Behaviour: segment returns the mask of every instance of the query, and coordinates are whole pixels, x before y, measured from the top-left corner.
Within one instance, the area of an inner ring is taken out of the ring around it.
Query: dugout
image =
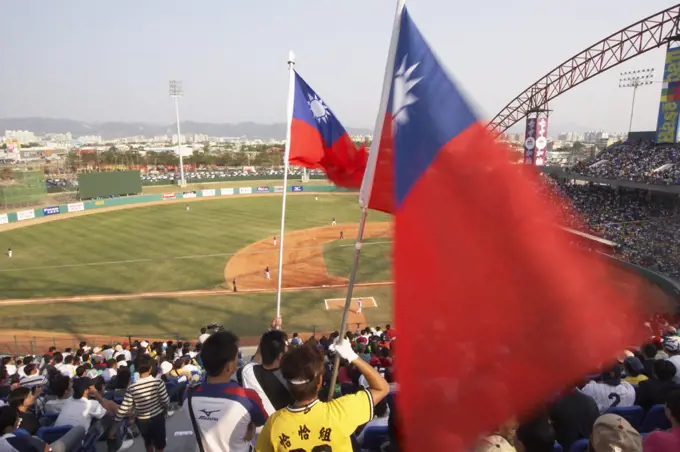
[[[139,169],[132,171],[121,171],[86,173],[82,173],[78,174],[79,195],[81,199],[86,199],[139,194],[142,192],[142,182]]]

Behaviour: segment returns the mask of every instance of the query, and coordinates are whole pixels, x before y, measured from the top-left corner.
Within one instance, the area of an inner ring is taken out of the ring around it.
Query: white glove
[[[337,353],[340,357],[350,362],[352,362],[360,358],[358,356],[353,350],[350,341],[346,340],[339,341],[338,337],[329,347],[330,351]]]

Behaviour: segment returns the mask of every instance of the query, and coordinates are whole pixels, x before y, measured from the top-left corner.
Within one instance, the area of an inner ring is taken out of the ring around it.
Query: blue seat
[[[643,420],[644,416],[644,411],[641,406],[633,405],[634,406],[622,407],[616,407],[608,409],[606,413],[614,414],[622,417],[630,423],[632,427],[639,431],[642,425]]]
[[[563,452],[563,447],[557,442],[555,442],[553,448],[552,452]]]
[[[589,440],[587,439],[581,439],[572,444],[571,448],[570,448],[569,452],[588,452],[589,446]]]
[[[387,403],[391,411],[395,409],[394,404],[396,402],[394,402],[396,394],[396,391],[393,391],[389,392],[386,398],[387,399]]]
[[[102,432],[96,429],[92,429],[92,430],[88,432],[83,440],[82,444],[78,452],[96,452],[96,445],[98,440],[102,434]]]
[[[22,428],[17,428],[19,429],[15,429],[12,433],[13,434],[16,436],[22,436],[31,437],[31,434],[26,430]]]
[[[387,426],[377,426],[373,427],[369,426],[363,432],[363,441],[361,445],[361,449],[367,449],[373,451],[380,451],[380,447],[382,443],[386,441],[388,437],[388,430]]]
[[[61,426],[57,427],[40,427],[37,431],[37,436],[46,443],[49,444],[54,442],[58,440],[71,430],[73,426]]]
[[[652,407],[643,420],[640,432],[647,433],[657,430],[666,430],[671,428],[671,425],[665,414],[665,404],[657,404]]]
[[[43,426],[53,426],[57,419],[59,415],[60,414],[57,413],[53,414],[43,414],[43,415],[40,419],[40,424]]]

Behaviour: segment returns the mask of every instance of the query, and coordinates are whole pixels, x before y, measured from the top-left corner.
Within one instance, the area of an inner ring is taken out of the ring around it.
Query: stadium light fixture
[[[180,128],[179,105],[179,98],[183,96],[183,88],[181,80],[169,80],[169,91],[170,97],[174,99],[176,115],[177,135],[177,151],[179,156],[180,176],[180,186],[185,187],[186,185],[184,173],[182,152],[181,147],[181,133]]]
[[[636,92],[639,87],[650,85],[654,83],[654,68],[650,68],[646,69],[642,69],[633,71],[623,72],[620,75],[619,84],[619,88],[633,88],[632,104],[631,107],[628,133],[631,134],[634,114],[634,109],[636,96]]]

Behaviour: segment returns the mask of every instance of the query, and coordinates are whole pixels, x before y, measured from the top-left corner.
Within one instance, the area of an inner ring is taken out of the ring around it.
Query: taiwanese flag
[[[645,315],[638,283],[611,279],[612,268],[602,259],[573,247],[555,223],[560,206],[543,198],[538,189],[541,176],[523,166],[511,164],[506,149],[488,135],[459,88],[448,77],[403,6],[398,11],[383,96],[384,122],[375,128],[379,143],[373,143],[360,198],[363,205],[393,213],[395,225],[393,257],[395,322],[401,339],[396,347],[400,390],[397,413],[404,449],[410,452],[466,450],[480,435],[492,431],[514,416],[521,417],[603,364],[611,363],[624,347],[643,342]]]
[[[363,146],[358,150],[342,125],[325,103],[296,72],[295,77],[294,102],[293,115],[291,125],[290,164],[297,165],[313,169],[321,169],[335,185],[350,188],[360,188],[365,169],[368,154]]]

